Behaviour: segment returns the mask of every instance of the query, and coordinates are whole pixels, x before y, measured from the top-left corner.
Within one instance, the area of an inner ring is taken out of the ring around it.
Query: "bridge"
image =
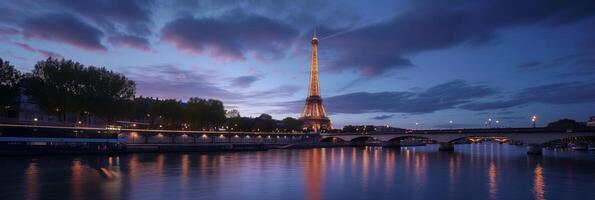
[[[343,141],[350,142],[363,142],[373,140],[382,142],[384,146],[400,147],[402,141],[409,138],[416,138],[434,141],[439,144],[439,151],[453,151],[455,142],[470,138],[501,138],[526,145],[528,154],[541,154],[543,145],[552,142],[566,139],[570,139],[580,137],[595,137],[595,128],[586,128],[570,129],[540,128],[501,128],[479,129],[455,129],[433,130],[413,130],[397,132],[381,132],[359,133],[333,133],[321,134],[320,142],[339,142]]]
[[[541,128],[507,128],[473,129],[416,130],[410,130],[395,132],[345,133],[311,133],[293,132],[289,133],[281,132],[245,132],[211,131],[166,130],[144,129],[126,129],[110,127],[89,127],[51,126],[24,124],[0,124],[0,147],[10,147],[26,145],[28,150],[33,146],[69,145],[80,144],[94,148],[119,148],[152,151],[160,151],[164,150],[179,151],[209,150],[234,150],[251,149],[263,147],[284,147],[303,144],[322,144],[322,146],[333,146],[333,143],[344,142],[363,145],[369,141],[380,141],[384,147],[400,147],[403,141],[412,138],[428,140],[438,143],[440,151],[453,151],[456,143],[466,139],[491,138],[503,141],[511,141],[527,145],[527,154],[541,154],[543,146],[548,143],[566,139],[585,137],[595,137],[595,128],[563,129]]]

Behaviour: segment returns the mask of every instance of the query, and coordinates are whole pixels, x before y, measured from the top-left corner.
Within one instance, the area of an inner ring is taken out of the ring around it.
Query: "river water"
[[[250,152],[145,154],[130,154],[114,156],[55,156],[33,157],[0,157],[0,199],[237,199],[479,199],[595,199],[595,152],[583,152],[545,150],[543,156],[527,156],[523,147],[503,144],[488,143],[484,144],[456,145],[455,152],[437,152],[437,146],[409,147],[398,150],[378,147],[298,149]]]

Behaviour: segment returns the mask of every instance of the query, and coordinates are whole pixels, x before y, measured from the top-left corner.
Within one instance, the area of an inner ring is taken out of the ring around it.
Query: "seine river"
[[[595,199],[595,152],[582,152],[545,150],[543,156],[527,156],[524,147],[487,143],[485,144],[457,145],[455,152],[437,152],[437,146],[410,147],[399,150],[375,147],[357,148],[334,148],[275,150],[252,152],[158,154],[131,154],[115,156],[55,156],[33,157],[0,157],[0,199],[182,199],[398,199]]]

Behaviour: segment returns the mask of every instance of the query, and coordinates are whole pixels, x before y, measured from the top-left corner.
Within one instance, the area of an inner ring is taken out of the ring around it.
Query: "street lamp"
[[[489,128],[492,128],[492,119],[490,118],[489,117],[488,122]]]
[[[86,117],[86,122],[88,126],[90,123],[90,113],[88,111],[84,111],[84,113]]]
[[[417,131],[419,123],[416,122],[415,124],[415,128]]]
[[[496,128],[499,128],[499,120],[496,120]]]
[[[451,120],[449,122],[451,130],[453,127],[453,121]]]
[[[533,126],[533,128],[536,128],[536,124],[537,118],[534,114],[531,119]]]

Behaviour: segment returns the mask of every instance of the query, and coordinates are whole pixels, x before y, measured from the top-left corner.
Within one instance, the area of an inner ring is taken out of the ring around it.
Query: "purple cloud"
[[[44,15],[41,15],[27,20],[22,27],[22,33],[27,38],[35,38],[66,43],[79,48],[96,51],[106,51],[107,49],[101,44],[100,40],[103,35],[103,32],[92,26],[83,22],[72,15],[60,14],[48,14]]]
[[[209,77],[214,77],[211,75],[199,74],[193,71],[181,69],[173,65],[157,65],[153,66],[133,67],[124,68],[126,69],[122,72],[125,74],[137,83],[137,90],[139,95],[151,96],[161,98],[172,98],[182,100],[184,101],[192,97],[212,98],[221,99],[227,103],[240,101],[242,98],[241,94],[237,94],[221,88],[208,81]]]
[[[144,38],[131,35],[119,35],[117,36],[112,36],[108,37],[108,42],[109,42],[114,45],[119,46],[125,46],[136,49],[144,51],[151,51],[150,45],[148,40]]]
[[[236,87],[245,88],[250,87],[251,84],[260,79],[260,77],[258,76],[254,76],[250,75],[248,76],[240,76],[235,78],[231,80],[231,86]]]
[[[372,117],[371,119],[376,120],[383,120],[391,118],[395,115],[393,114],[389,114],[391,115],[381,115]]]
[[[151,17],[151,9],[155,3],[151,0],[125,0],[127,1],[113,0],[81,1],[77,0],[55,0],[59,5],[81,16],[94,22],[109,32],[121,32],[118,29],[117,24],[123,24],[126,31],[133,34],[147,35],[151,33],[149,25],[152,24]]]
[[[0,28],[0,35],[7,36],[11,35],[15,35],[20,34],[20,31],[17,30],[13,28]]]
[[[280,86],[267,90],[251,92],[249,94],[245,95],[244,96],[248,98],[265,98],[284,97],[290,96],[293,95],[302,88],[294,85],[280,85]]]
[[[52,52],[50,51],[39,49],[34,48],[27,44],[18,42],[15,42],[14,44],[30,52],[38,53],[44,56],[45,57],[59,58],[63,58],[63,56],[57,53]]]
[[[225,58],[235,60],[239,59],[244,60],[247,53],[254,53],[255,57],[263,60],[283,58],[286,49],[290,47],[290,41],[298,35],[297,31],[288,25],[282,23],[262,16],[247,14],[238,11],[233,13],[216,18],[181,18],[170,22],[165,25],[161,31],[161,39],[170,43],[180,50],[199,54],[203,53],[207,53],[214,57]]]

